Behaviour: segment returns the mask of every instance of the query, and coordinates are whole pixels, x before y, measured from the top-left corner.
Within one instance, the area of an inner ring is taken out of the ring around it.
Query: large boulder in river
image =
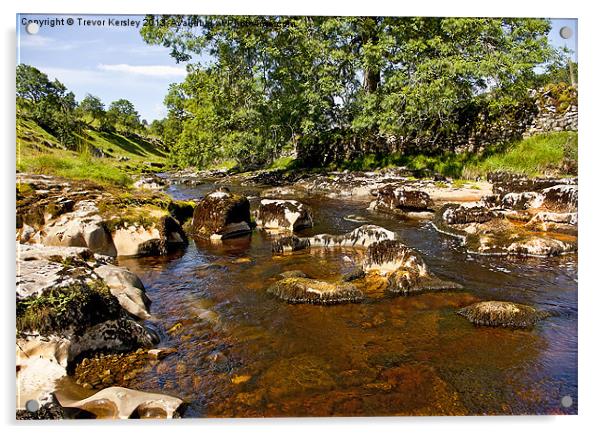
[[[538,311],[532,307],[521,304],[511,302],[493,301],[485,301],[476,303],[461,309],[457,313],[466,318],[475,325],[492,326],[519,328],[526,328],[531,327],[540,320],[549,316],[549,313]]]
[[[362,265],[365,272],[369,279],[380,278],[386,279],[386,287],[389,292],[406,295],[419,292],[450,289],[459,289],[462,285],[439,279],[431,274],[422,258],[413,250],[398,240],[384,240],[372,244],[367,248]]]
[[[363,293],[352,284],[344,282],[331,283],[313,279],[298,277],[289,277],[278,281],[268,288],[267,292],[276,296],[281,299],[291,303],[332,304],[355,302],[360,301],[363,297]]]
[[[369,209],[381,211],[389,211],[405,213],[431,211],[434,205],[429,195],[423,191],[410,189],[403,187],[397,187],[394,185],[387,185],[376,190],[376,199],[370,204]]]
[[[161,212],[161,214],[154,216],[149,216],[148,221],[138,222],[124,222],[114,227],[112,236],[116,251],[117,256],[142,256],[165,255],[170,251],[180,247],[186,245],[188,241],[185,232],[177,221],[171,216]]]
[[[58,394],[58,398],[60,403],[63,407],[84,410],[95,415],[98,419],[122,419],[137,418],[135,419],[159,418],[163,419],[178,416],[177,410],[183,405],[182,399],[162,394],[144,392],[120,387],[109,387],[98,392],[90,397],[80,400],[73,400],[63,396],[63,394]]]
[[[193,214],[192,227],[195,234],[200,236],[217,240],[229,238],[247,234],[251,231],[251,225],[250,204],[246,197],[226,191],[215,191],[204,197],[196,206]]]
[[[293,231],[313,226],[313,220],[311,208],[304,204],[295,200],[284,200],[262,199],[256,212],[256,225],[265,229]]]

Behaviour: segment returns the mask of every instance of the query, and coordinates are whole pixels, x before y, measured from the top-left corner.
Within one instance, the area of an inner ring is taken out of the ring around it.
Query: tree
[[[466,113],[482,110],[502,112],[524,98],[534,77],[534,67],[547,61],[553,53],[547,42],[550,22],[542,19],[352,17],[275,17],[215,16],[199,17],[163,16],[147,21],[140,33],[148,43],[170,47],[176,61],[187,61],[200,54],[211,61],[190,67],[187,79],[170,98],[175,97],[179,105],[171,113],[182,122],[181,140],[198,144],[198,154],[235,155],[241,161],[248,161],[250,154],[267,162],[288,147],[296,147],[306,163],[320,165],[361,152],[387,152],[390,143],[410,144],[419,148],[448,145],[462,128]],[[195,164],[205,163],[207,159],[186,148],[186,159]],[[193,19],[200,31],[191,32],[188,23]]]
[[[104,105],[99,97],[89,94],[87,94],[85,98],[80,102],[78,109],[82,117],[87,116],[93,120],[91,121],[97,121],[101,122],[105,114],[105,110]]]
[[[111,103],[107,112],[107,124],[111,126],[118,131],[122,133],[129,134],[137,132],[140,130],[141,126],[139,115],[132,103],[126,99],[120,99]]]
[[[16,67],[16,86],[17,106],[25,111],[27,115],[32,117],[39,125],[53,133],[63,145],[72,146],[75,142],[75,132],[80,128],[75,113],[77,106],[74,94],[68,90],[59,80],[50,81],[47,75],[32,66],[21,64]]]

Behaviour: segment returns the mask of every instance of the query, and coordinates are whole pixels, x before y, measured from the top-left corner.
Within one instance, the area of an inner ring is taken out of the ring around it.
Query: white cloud
[[[86,45],[95,44],[99,42],[98,40],[80,41],[66,42],[57,40],[53,38],[39,35],[22,35],[19,38],[18,44],[20,49],[24,48],[28,49],[50,51],[66,51],[78,49]]]
[[[163,65],[139,65],[117,64],[99,64],[98,69],[105,71],[128,73],[129,74],[157,77],[182,77],[186,76],[186,69],[182,67],[169,66]]]

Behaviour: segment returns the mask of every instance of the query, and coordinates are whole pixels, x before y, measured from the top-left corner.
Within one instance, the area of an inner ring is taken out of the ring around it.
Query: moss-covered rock
[[[549,316],[547,312],[538,311],[532,307],[525,305],[511,302],[495,301],[485,301],[476,303],[461,309],[457,313],[466,318],[475,325],[520,328],[528,328],[533,326],[539,321]]]
[[[277,297],[290,303],[331,304],[355,302],[360,301],[363,297],[363,293],[352,284],[343,282],[331,283],[313,279],[298,277],[290,277],[278,281],[269,287],[267,292]]]

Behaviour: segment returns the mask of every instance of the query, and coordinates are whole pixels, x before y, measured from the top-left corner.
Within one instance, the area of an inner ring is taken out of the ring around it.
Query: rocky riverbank
[[[163,193],[106,189],[92,183],[69,181],[48,176],[19,174],[17,178],[17,258],[16,299],[17,417],[26,418],[65,417],[65,409],[79,409],[97,417],[173,417],[183,402],[177,398],[118,388],[104,389],[93,395],[90,390],[109,383],[103,378],[99,383],[82,387],[83,401],[64,394],[58,398],[56,392],[57,382],[65,378],[81,356],[102,351],[125,353],[139,349],[146,352],[160,342],[157,334],[142,321],[150,319],[150,303],[142,283],[135,274],[116,264],[116,256],[160,255],[184,245],[188,241],[181,224],[191,214],[192,204],[174,202]],[[37,402],[41,407],[37,412],[29,413],[24,410],[28,401]]]

